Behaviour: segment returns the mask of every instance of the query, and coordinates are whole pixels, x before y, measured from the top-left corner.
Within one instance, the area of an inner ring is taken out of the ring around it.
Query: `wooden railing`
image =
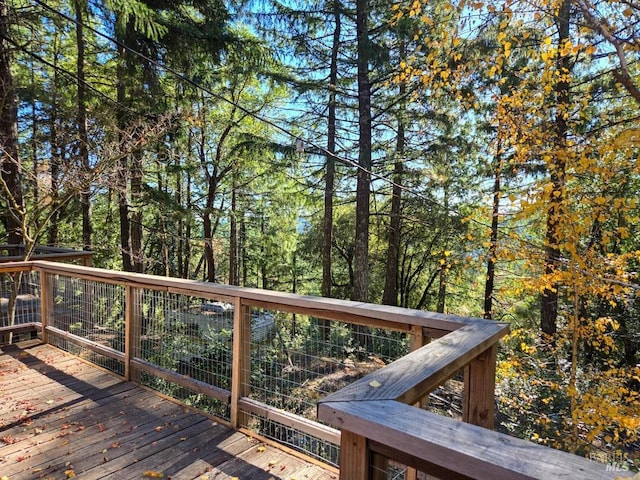
[[[40,246],[36,246],[30,259],[35,260],[70,261],[77,261],[85,266],[92,266],[92,251],[84,251],[58,247]],[[15,244],[0,244],[0,263],[20,261],[24,260],[25,245]]]
[[[483,342],[477,339],[483,337],[490,343],[491,329],[482,324],[464,327],[408,355],[388,366],[321,400],[318,409],[318,418],[341,430],[341,452],[340,471],[341,479],[358,480],[387,479],[387,461],[391,459],[440,479],[568,479],[583,480],[616,478],[616,474],[605,466],[574,455],[522,440],[477,426],[491,424],[493,399],[488,387],[488,376],[494,375],[492,367],[495,344],[476,357],[477,351],[484,349]],[[472,412],[466,409],[466,423],[431,413],[411,405],[430,391],[450,372],[456,369],[456,362],[465,362],[464,357],[473,359],[468,365],[465,378],[465,398],[469,398],[468,403],[476,406]]]
[[[34,325],[41,331],[42,339],[80,355],[131,380],[139,382],[209,411],[231,426],[251,430],[327,462],[338,464],[337,448],[339,444],[340,479],[352,480],[386,478],[388,458],[410,466],[406,478],[415,478],[416,469],[440,478],[613,478],[602,465],[493,432],[495,367],[498,340],[509,331],[507,324],[399,308],[114,271],[42,261],[0,264],[0,275],[36,271],[39,275],[40,308]],[[441,416],[410,405],[427,403],[430,392],[462,370],[462,422]],[[276,328],[262,332],[260,322],[268,319],[271,311],[293,331],[304,316],[308,332],[316,332],[318,347],[296,346]],[[359,350],[363,344],[394,340],[389,345],[402,349],[407,341],[411,352],[391,363],[380,360],[382,349]],[[298,406],[296,395],[308,395],[316,417],[307,405]],[[352,340],[355,335],[364,338],[360,344],[336,342],[339,335]],[[343,388],[335,387],[338,373],[340,381],[360,377]],[[188,313],[196,298],[198,314]],[[369,369],[376,362],[384,367]],[[271,341],[279,343],[274,352]]]

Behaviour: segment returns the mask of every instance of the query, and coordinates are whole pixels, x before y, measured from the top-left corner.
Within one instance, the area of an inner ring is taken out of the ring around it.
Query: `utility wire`
[[[127,110],[131,113],[137,113],[129,107],[113,99],[103,92],[93,86],[85,80],[80,80],[76,74],[69,71],[58,65],[53,64],[39,55],[27,49],[0,32],[0,38],[8,42],[27,55],[51,68],[68,76],[75,80],[80,82],[92,91],[113,104]]]
[[[33,0],[36,4],[65,19],[77,25],[81,25],[88,30],[139,57],[145,61],[171,74],[190,85],[230,105],[258,121],[263,123],[296,140],[299,136],[271,120],[259,115],[258,114],[194,81],[171,67],[167,66],[124,44],[118,40],[97,30],[89,25],[79,22],[75,19],[39,0]],[[347,166],[353,167],[368,174],[373,178],[380,180],[415,196],[434,206],[451,211],[464,218],[462,213],[451,207],[446,208],[444,205],[389,178],[364,167],[352,160],[329,151],[328,149],[311,141],[305,140],[306,144],[310,145],[315,151],[311,153],[321,154],[331,157]],[[470,221],[484,227],[490,228],[490,225],[475,219],[470,219]]]

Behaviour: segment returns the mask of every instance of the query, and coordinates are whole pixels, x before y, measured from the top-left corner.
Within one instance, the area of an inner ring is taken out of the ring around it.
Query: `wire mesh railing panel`
[[[316,413],[318,401],[391,362],[409,352],[409,338],[407,333],[360,326],[341,322],[332,322],[299,315],[252,308],[251,313],[250,332],[245,332],[245,338],[251,338],[251,370],[242,376],[250,381],[243,389],[249,397],[273,408],[297,415],[313,421],[318,421]],[[294,447],[308,455],[320,458],[331,463],[336,459],[323,457],[324,452],[339,448],[336,444],[330,449],[324,444],[318,452],[314,450],[320,443],[290,441]],[[262,429],[269,422],[255,422],[247,427],[266,437],[281,441],[273,436],[273,431]],[[289,433],[290,438],[305,438],[301,431],[294,435]],[[249,329],[247,321],[244,327]]]
[[[453,418],[457,420],[462,420],[463,412],[464,376],[464,370],[461,370],[454,376],[441,385],[429,394],[428,401],[423,406],[424,409],[437,414]]]
[[[440,478],[415,469],[395,460],[383,456],[375,452],[372,456],[372,462],[371,469],[372,473],[371,478],[382,480],[440,480]]]
[[[125,372],[125,366],[123,361],[115,358],[109,357],[93,351],[66,338],[59,337],[55,335],[49,335],[47,340],[49,344],[53,345],[71,354],[79,357],[98,366],[122,376]]]
[[[120,352],[124,352],[125,319],[124,315],[125,307],[125,288],[120,285],[116,285],[79,278],[66,277],[61,275],[48,274],[48,280],[52,286],[52,308],[48,316],[47,325],[51,326],[87,340],[109,347]]]
[[[230,406],[228,402],[224,402],[212,397],[188,388],[184,386],[156,376],[143,371],[140,375],[139,382],[145,386],[194,408],[228,421],[230,420]]]
[[[253,309],[251,315],[251,374],[250,397],[266,404],[315,421],[317,401],[329,394],[333,393],[409,352],[409,341],[406,333],[370,328],[339,322],[328,322],[298,315],[271,312]]]
[[[0,273],[0,327],[14,326],[24,324],[41,321],[40,300],[40,276],[38,271],[25,271],[19,272]]]
[[[406,466],[394,461],[382,457],[375,454],[373,460],[371,467],[372,471],[372,478],[378,479],[395,480],[415,480],[415,476],[413,476],[411,471]]]
[[[258,415],[247,413],[246,415],[248,428],[259,433],[264,437],[276,441],[280,444],[304,453],[309,456],[334,466],[339,466],[339,446],[313,436],[291,427],[283,424],[272,419],[268,419]]]
[[[139,350],[134,352],[134,356],[170,371],[224,390],[231,390],[233,318],[233,306],[225,301],[214,301],[188,295],[163,292],[151,290],[142,290],[138,307],[142,321],[138,339],[133,343],[139,346]],[[228,404],[213,399],[166,380],[144,373],[140,378],[143,384],[192,406],[224,418],[229,419]]]
[[[47,325],[58,329],[96,344],[111,348],[119,352],[124,352],[125,328],[125,290],[123,286],[54,274],[47,274],[47,280],[51,288],[51,307],[47,317]],[[124,365],[121,360],[110,358],[54,334],[49,337],[49,343],[102,367],[120,374],[124,373]]]

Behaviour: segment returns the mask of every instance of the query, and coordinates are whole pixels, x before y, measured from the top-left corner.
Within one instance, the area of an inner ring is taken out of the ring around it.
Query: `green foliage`
[[[584,456],[593,456],[603,452],[611,456],[621,448],[628,464],[640,466],[636,445],[639,439],[640,425],[637,415],[640,404],[640,369],[636,367],[618,367],[611,365],[605,368],[587,363],[581,364],[577,370],[577,382],[572,382],[571,363],[565,360],[570,345],[560,342],[550,346],[548,338],[542,337],[530,330],[520,329],[513,331],[506,340],[497,371],[497,395],[500,425],[507,432],[542,444],[575,452]],[[602,338],[610,338],[614,328],[610,322],[604,321],[600,335],[594,332],[592,343],[605,343]]]

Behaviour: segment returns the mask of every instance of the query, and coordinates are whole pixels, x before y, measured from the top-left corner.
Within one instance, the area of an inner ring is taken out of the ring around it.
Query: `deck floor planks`
[[[122,412],[111,414],[102,408],[94,408],[85,414],[89,421],[73,421],[68,417],[63,418],[62,425],[71,427],[67,429],[60,428],[60,423],[53,423],[48,429],[47,434],[35,434],[37,444],[32,440],[31,446],[21,451],[14,452],[13,456],[6,455],[5,460],[10,462],[19,456],[26,460],[14,464],[14,468],[23,470],[27,468],[45,467],[49,464],[66,463],[65,457],[72,455],[81,458],[81,463],[90,460],[92,455],[99,455],[100,461],[104,458],[102,451],[110,448],[114,441],[111,439],[119,437],[125,440],[129,436],[131,431],[144,424],[145,418],[137,418],[135,424]],[[153,399],[153,394],[145,391],[146,395],[137,395],[125,399],[121,402],[114,402],[115,407],[134,407],[138,404],[149,407],[149,401]],[[157,418],[153,417],[145,420],[157,422]],[[15,445],[10,445],[4,449],[9,449]]]
[[[117,385],[118,381],[114,382],[114,378],[107,378],[103,375],[84,375],[81,380],[73,384],[69,384],[62,388],[51,383],[41,388],[38,387],[18,392],[5,392],[0,388],[6,404],[0,412],[0,427],[10,419],[11,415],[20,405],[15,403],[16,400],[25,405],[30,402],[32,407],[36,407],[39,409],[49,410],[57,405],[62,405],[75,402],[92,395],[101,390]]]
[[[174,477],[178,480],[239,478],[243,480],[287,480],[294,478],[309,480],[335,480],[338,474],[271,446],[259,449],[260,443],[241,432],[234,431],[206,417],[98,369],[51,346],[29,342],[21,345],[0,348],[0,476],[6,475],[10,480],[66,479],[65,471],[71,470],[81,479],[142,479],[144,472],[149,470],[163,472],[166,480]]]
[[[119,418],[123,417],[126,424],[124,413],[105,420],[102,416],[98,416],[99,409],[90,409],[93,400],[84,400],[72,406],[63,407],[50,414],[37,419],[28,427],[21,424],[9,429],[3,430],[3,438],[11,437],[11,443],[3,448],[5,458],[13,451],[18,451],[29,445],[43,445],[60,437],[62,431],[70,428],[70,433],[95,426],[100,422],[109,426]],[[119,404],[125,405],[129,402],[135,401],[135,397],[141,397],[140,392],[135,390],[131,393],[129,389],[102,399],[104,401],[111,401],[115,407]],[[47,445],[42,448],[51,448],[55,445]],[[94,431],[101,433],[98,427]],[[48,433],[50,437],[46,438]],[[90,437],[90,434],[85,436]]]
[[[151,470],[165,471],[174,465],[185,466],[192,462],[191,456],[194,451],[199,451],[206,447],[211,440],[216,438],[215,434],[222,435],[228,433],[228,429],[221,426],[213,426],[210,421],[205,421],[173,433],[169,436],[165,436],[159,441],[148,444],[137,450],[133,456],[124,458],[130,462],[118,471],[108,476],[101,476],[93,478],[118,479],[140,478],[143,472]]]
[[[118,456],[114,458],[108,456],[106,462],[96,461],[90,469],[82,468],[78,470],[83,473],[83,478],[90,479],[100,479],[108,477],[114,471],[118,478],[125,478],[130,467],[141,478],[144,471],[153,470],[161,470],[163,466],[158,458],[152,458],[157,453],[169,449],[174,450],[170,458],[176,458],[181,450],[181,438],[188,438],[209,429],[211,423],[202,418],[196,419],[194,414],[184,418],[181,422],[171,423],[166,431],[158,431],[145,429],[145,432],[140,432],[133,438],[113,450]]]

